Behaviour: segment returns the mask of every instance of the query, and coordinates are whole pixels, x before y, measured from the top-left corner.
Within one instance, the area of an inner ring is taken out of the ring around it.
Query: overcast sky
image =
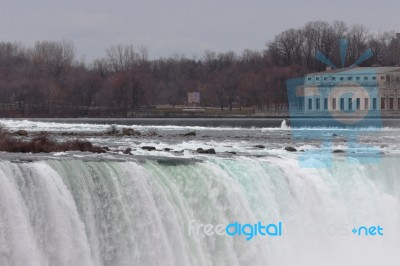
[[[151,58],[166,57],[176,54],[184,54],[189,57],[201,58],[205,49],[221,52],[231,50],[240,53],[246,48],[260,50],[264,48],[267,41],[272,40],[274,36],[284,30],[303,26],[307,21],[320,20],[331,22],[335,20],[342,20],[348,25],[359,23],[365,25],[373,32],[391,30],[400,31],[400,0],[370,0],[256,0],[119,0],[0,0],[0,41],[19,41],[31,46],[37,40],[69,40],[74,41],[78,58],[84,55],[87,62],[105,55],[105,49],[115,44],[132,44],[136,46],[144,45],[148,47]]]

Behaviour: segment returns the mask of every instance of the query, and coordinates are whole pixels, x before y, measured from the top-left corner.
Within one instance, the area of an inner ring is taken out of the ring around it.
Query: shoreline
[[[0,118],[0,125],[2,121],[26,121],[50,123],[94,124],[104,124],[108,125],[115,124],[130,126],[134,125],[141,126],[160,126],[205,127],[226,127],[255,128],[265,128],[269,127],[276,128],[280,128],[284,119],[288,126],[295,121],[296,127],[300,126],[309,127],[332,127],[331,119],[327,119],[321,116],[309,116],[305,117],[299,116],[295,117],[283,116],[253,117],[245,116],[247,117],[196,117],[192,118],[182,117],[171,117],[131,118]],[[365,118],[361,127],[387,127],[400,128],[400,117],[386,116],[381,117],[371,117]],[[348,121],[348,124],[343,124],[343,127],[352,127],[353,121],[360,119],[356,117],[340,117],[341,120]]]

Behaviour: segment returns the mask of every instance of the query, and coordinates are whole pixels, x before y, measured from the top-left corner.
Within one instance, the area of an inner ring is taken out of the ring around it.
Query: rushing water
[[[200,156],[189,153],[182,157],[171,155],[165,160],[140,155],[136,157],[94,157],[72,154],[65,156],[10,156],[3,154],[0,163],[0,265],[108,265],[210,265],[341,266],[400,265],[400,181],[397,176],[400,171],[398,154],[384,154],[379,162],[359,165],[354,157],[351,163],[345,156],[335,156],[332,168],[301,169],[295,154],[278,151],[251,156],[252,152],[235,156]],[[243,223],[274,223],[283,222],[282,237],[256,236],[248,242],[244,236],[206,234],[200,225],[227,225],[236,221]],[[357,236],[350,231],[363,225],[384,227],[384,236]],[[239,139],[236,143],[238,149],[246,149],[247,143]]]

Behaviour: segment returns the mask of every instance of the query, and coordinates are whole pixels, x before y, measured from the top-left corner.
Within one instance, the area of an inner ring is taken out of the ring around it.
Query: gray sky
[[[348,25],[359,23],[365,25],[373,32],[391,30],[400,31],[400,21],[399,17],[400,1],[372,0],[279,0],[273,1],[265,0],[155,0],[38,0],[0,0],[0,41],[19,41],[31,46],[37,40],[72,40],[75,44],[78,58],[84,55],[87,62],[105,55],[105,49],[115,44],[132,44],[136,46],[144,45],[148,47],[151,58],[166,57],[176,54],[184,54],[189,57],[201,57],[206,49],[221,52],[232,50],[240,54],[245,48],[260,50],[264,48],[267,41],[272,40],[274,36],[284,30],[303,26],[307,21],[320,20],[331,22],[335,20],[342,20]]]

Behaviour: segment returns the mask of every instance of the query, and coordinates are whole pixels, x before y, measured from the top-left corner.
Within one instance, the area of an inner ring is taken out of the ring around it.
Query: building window
[[[359,110],[360,110],[360,98],[357,98],[356,101],[356,109]]]
[[[349,81],[353,80],[353,77],[349,76],[348,79]]]
[[[332,77],[332,81],[336,81],[336,77]]]
[[[311,110],[312,110],[312,100],[310,97],[308,100],[308,109]]]
[[[340,77],[340,80],[343,81],[344,79],[344,77]]]
[[[320,98],[317,98],[316,101],[316,110],[320,110]]]
[[[356,77],[356,80],[359,81],[360,79],[360,77]]]
[[[375,76],[371,78],[374,80],[376,80],[376,76]]]
[[[332,110],[336,110],[336,98],[332,98]],[[400,102],[400,97],[399,100]]]
[[[395,99],[391,98],[389,100],[389,109],[392,110],[393,110],[394,104],[394,100]]]
[[[344,110],[344,98],[340,98],[340,110]]]
[[[364,103],[364,108],[365,110],[369,110],[369,98],[365,98]]]
[[[364,77],[365,82],[367,79],[368,81],[368,77]]]
[[[308,77],[308,81],[311,81],[313,79],[310,77]]]
[[[327,81],[329,79],[326,77],[324,77],[324,81]]]
[[[377,98],[373,98],[373,110],[376,110],[377,108]]]
[[[352,98],[348,98],[348,110],[352,110],[353,109],[352,106],[353,105],[352,102]]]
[[[316,77],[316,81],[319,81],[321,79],[318,77]]]
[[[324,110],[327,110],[328,108],[328,98],[324,98]]]
[[[386,108],[385,105],[385,98],[381,98],[381,106],[380,104],[381,110],[384,110]]]
[[[385,80],[385,77],[383,76],[381,76],[381,80]]]

